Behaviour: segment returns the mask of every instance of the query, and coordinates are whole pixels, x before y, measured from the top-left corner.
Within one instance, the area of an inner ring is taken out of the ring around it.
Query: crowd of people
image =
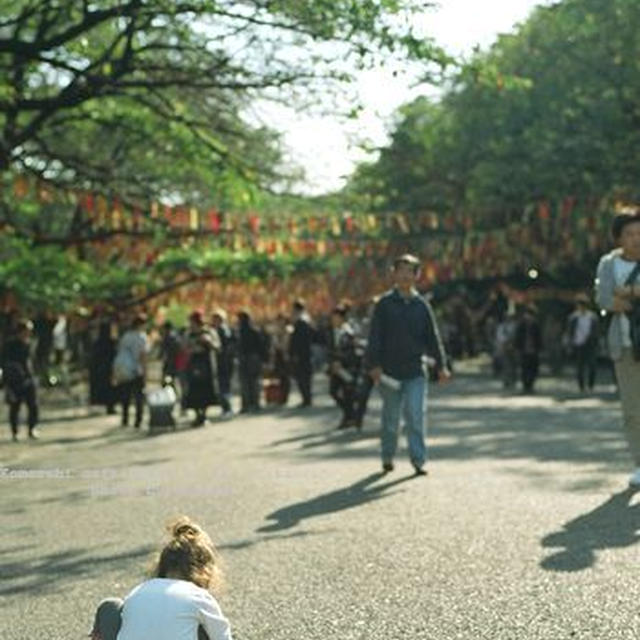
[[[563,360],[573,359],[577,386],[582,393],[593,392],[597,380],[598,362],[606,355],[612,362],[625,413],[625,427],[635,452],[637,448],[635,397],[627,381],[636,375],[636,352],[626,350],[636,333],[640,336],[640,312],[634,321],[635,296],[640,290],[634,255],[638,214],[616,216],[612,230],[617,246],[599,265],[595,291],[600,313],[595,312],[589,296],[580,292],[558,327],[557,317],[543,317],[533,303],[518,304],[493,292],[481,305],[471,308],[459,293],[439,306],[438,320],[425,294],[417,291],[420,261],[409,253],[394,260],[392,290],[358,308],[343,300],[323,317],[311,317],[302,299],[292,301],[290,313],[256,323],[249,308],[240,310],[231,321],[223,308],[191,311],[186,327],[165,321],[157,331],[144,313],[137,313],[124,324],[101,314],[80,323],[63,315],[39,314],[32,322],[13,313],[0,315],[0,360],[12,438],[17,441],[21,406],[26,406],[29,438],[38,439],[38,385],[69,382],[67,363],[79,360],[88,370],[89,404],[104,406],[109,414],[120,412],[122,427],[129,427],[132,404],[134,429],[142,427],[149,384],[149,359],[156,355],[161,361],[160,385],[171,385],[183,414],[191,412],[193,428],[206,425],[209,407],[219,406],[221,418],[260,411],[264,404],[288,405],[293,381],[297,386],[302,410],[313,405],[313,375],[322,370],[328,377],[328,390],[340,411],[337,429],[362,428],[372,387],[378,385],[382,399],[382,457],[384,470],[392,469],[398,423],[403,406],[409,437],[412,461],[417,473],[423,468],[426,454],[422,448],[424,380],[447,380],[454,360],[486,350],[491,354],[494,373],[507,389],[534,394],[545,344],[550,373],[559,373]]]
[[[38,439],[38,386],[71,386],[69,367],[88,371],[88,404],[104,406],[109,414],[120,413],[122,426],[142,427],[149,384],[148,359],[161,361],[160,384],[171,384],[183,415],[191,411],[193,427],[205,425],[209,407],[219,406],[221,418],[260,411],[264,404],[287,406],[295,382],[303,408],[313,405],[313,378],[320,370],[327,375],[329,392],[340,411],[337,429],[362,428],[369,398],[377,378],[366,355],[371,341],[371,326],[380,298],[358,308],[343,299],[324,316],[311,318],[303,300],[293,300],[290,315],[281,314],[271,320],[255,322],[249,309],[240,310],[231,321],[224,309],[194,310],[183,327],[166,320],[157,329],[143,312],[125,321],[103,314],[83,320],[39,313],[32,322],[15,314],[3,314],[0,329],[3,377],[12,436],[17,441],[20,405],[26,405],[29,438]],[[458,294],[438,306],[438,324],[443,356],[430,344],[430,359],[441,371],[443,357],[450,369],[453,361],[485,351],[490,352],[495,376],[501,378],[505,389],[533,393],[547,342],[554,348],[547,349],[550,370],[554,372],[558,350],[575,361],[577,383],[581,391],[593,391],[602,347],[603,321],[591,308],[589,296],[580,293],[575,300],[575,309],[566,315],[560,336],[551,337],[552,321],[541,322],[540,313],[533,304],[517,305],[494,294],[479,308],[471,308]],[[396,318],[390,323],[400,329],[394,341],[403,337],[404,320]],[[397,290],[404,263],[397,263],[393,270]],[[418,275],[419,262],[409,265]],[[436,314],[428,307],[434,326]],[[411,287],[415,288],[417,277],[412,277]]]

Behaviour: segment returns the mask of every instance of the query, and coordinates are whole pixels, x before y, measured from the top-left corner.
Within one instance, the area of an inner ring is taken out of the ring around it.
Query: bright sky
[[[389,70],[362,73],[359,77],[356,88],[366,108],[357,120],[344,124],[334,119],[302,117],[292,112],[272,114],[275,120],[270,123],[284,132],[284,141],[293,162],[304,167],[308,179],[302,190],[306,193],[322,193],[340,188],[356,162],[365,158],[363,151],[357,147],[358,140],[366,140],[379,146],[385,142],[392,114],[402,104],[421,94],[433,90],[428,87],[411,88],[411,79],[405,75],[394,78]],[[450,53],[456,56],[470,54],[476,45],[486,48],[495,40],[498,34],[511,32],[516,24],[524,21],[536,5],[549,4],[549,0],[440,0],[440,6],[425,12],[421,27]]]

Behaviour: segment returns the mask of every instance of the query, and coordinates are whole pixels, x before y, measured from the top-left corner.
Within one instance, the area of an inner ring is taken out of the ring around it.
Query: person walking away
[[[436,376],[439,382],[446,382],[451,375],[447,366],[447,359],[431,305],[417,291],[415,286],[420,270],[420,262],[416,256],[405,253],[394,260],[393,268],[394,288],[380,298],[374,309],[367,348],[366,359],[372,380],[379,387],[383,402],[381,442],[382,467],[384,472],[392,471],[394,467],[393,459],[396,453],[400,414],[403,410],[407,429],[411,462],[417,475],[426,475],[427,450],[425,440],[426,396],[427,385],[423,357],[428,354],[435,362]]]
[[[179,353],[181,347],[179,338],[171,321],[166,321],[162,326],[161,330],[160,353],[162,364],[162,382],[176,385],[178,352]]]
[[[540,326],[537,319],[536,309],[531,304],[524,308],[522,317],[517,326],[515,338],[515,346],[520,358],[521,375],[522,387],[523,393],[533,393],[539,370],[539,358],[542,345]]]
[[[145,314],[139,314],[134,319],[129,329],[123,334],[118,343],[116,356],[113,363],[114,379],[118,387],[117,391],[122,405],[122,426],[127,427],[129,423],[129,407],[133,398],[135,408],[135,417],[134,428],[139,429],[142,423],[144,404],[144,392],[147,368],[147,356],[149,349],[149,341],[144,328],[147,319]]]
[[[97,608],[89,637],[93,640],[174,640],[181,638],[191,638],[201,640],[232,640],[230,626],[213,594],[217,594],[221,590],[223,580],[218,553],[207,533],[197,524],[184,515],[168,525],[170,538],[161,551],[150,578],[137,586],[122,600],[118,598],[108,598],[102,601]]]
[[[328,336],[328,352],[329,392],[331,396],[342,411],[342,417],[337,429],[344,429],[357,426],[357,416],[356,393],[360,363],[356,351],[356,341],[353,329],[347,319],[347,311],[345,307],[338,305],[333,310],[331,316],[331,326]]]
[[[39,411],[36,387],[36,381],[31,360],[30,342],[33,328],[32,322],[25,320],[21,320],[16,323],[14,335],[4,344],[0,362],[2,366],[5,389],[5,398],[9,408],[9,420],[13,442],[18,441],[18,430],[20,409],[23,402],[27,408],[28,437],[36,440],[39,436],[38,425]]]
[[[260,410],[261,383],[262,367],[263,363],[266,359],[264,339],[260,331],[254,326],[249,311],[244,310],[238,313],[238,343],[239,375],[241,391],[241,414]]]
[[[89,359],[89,396],[91,405],[101,405],[105,407],[108,415],[116,413],[115,405],[117,398],[116,389],[112,382],[112,368],[116,353],[116,342],[112,336],[112,323],[108,320],[101,320],[98,327],[98,334],[91,347]]]
[[[611,230],[617,248],[601,257],[597,269],[595,284],[595,296],[597,305],[608,314],[609,324],[606,336],[608,350],[614,365],[622,407],[624,431],[635,468],[629,480],[630,486],[640,488],[640,331],[636,331],[633,311],[640,303],[640,214],[619,214],[614,217]]]
[[[191,426],[200,427],[206,423],[206,411],[209,405],[219,404],[219,393],[216,354],[220,348],[220,342],[217,332],[211,330],[205,325],[203,311],[195,310],[189,317],[190,326],[186,338],[186,345],[188,353],[187,376],[187,393],[185,399],[185,408],[195,410],[195,418]]]
[[[185,403],[188,392],[188,377],[187,373],[189,357],[187,346],[187,327],[180,327],[176,333],[179,347],[176,356],[175,367],[179,390],[180,406],[181,415],[186,414],[186,408]]]
[[[312,360],[312,345],[315,332],[313,328],[303,300],[299,299],[294,302],[292,311],[293,321],[293,330],[289,344],[289,356],[293,374],[302,398],[299,407],[304,408],[312,406],[312,377],[313,373]]]
[[[500,373],[504,389],[510,389],[514,387],[516,383],[517,367],[517,354],[515,344],[515,339],[517,327],[517,321],[514,309],[509,309],[503,318],[498,324],[496,328],[494,343],[495,354],[500,359]]]
[[[39,379],[42,384],[49,386],[49,370],[51,353],[53,348],[53,330],[56,320],[51,311],[45,311],[38,314],[35,318],[33,325],[32,334],[35,339],[35,352],[33,360],[33,369],[34,373]]]
[[[589,298],[583,294],[576,296],[576,309],[568,318],[568,338],[570,347],[575,359],[578,387],[582,393],[585,389],[585,384],[589,391],[593,391],[596,375],[598,350],[599,324],[598,316],[589,308]]]
[[[280,405],[287,405],[291,387],[290,380],[289,344],[293,328],[285,314],[278,314],[276,319],[275,328],[272,337],[273,371],[275,377],[278,381],[280,392]]]
[[[217,332],[220,343],[220,348],[217,352],[217,362],[218,380],[222,413],[222,417],[229,418],[233,416],[233,411],[231,403],[231,385],[234,368],[234,362],[237,346],[237,342],[235,334],[227,322],[227,315],[225,309],[217,308],[212,316],[212,327]]]

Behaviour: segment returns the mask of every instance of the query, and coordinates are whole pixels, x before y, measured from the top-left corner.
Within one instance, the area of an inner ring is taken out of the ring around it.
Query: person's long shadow
[[[385,476],[380,472],[370,475],[349,486],[323,494],[311,499],[291,504],[275,511],[268,515],[265,519],[275,521],[256,529],[260,533],[264,533],[278,531],[293,527],[304,519],[320,515],[352,508],[371,501],[377,500],[391,495],[397,491],[388,492],[390,488],[412,479],[414,475],[404,476],[395,480],[381,484],[370,486],[377,480]]]
[[[640,502],[631,506],[631,500],[638,489],[629,488],[613,495],[605,502],[590,512],[578,517],[564,525],[562,531],[553,532],[542,539],[542,547],[562,547],[562,549],[542,560],[541,567],[546,570],[564,572],[580,571],[595,564],[597,550],[610,548],[625,547],[635,544],[640,538]]]

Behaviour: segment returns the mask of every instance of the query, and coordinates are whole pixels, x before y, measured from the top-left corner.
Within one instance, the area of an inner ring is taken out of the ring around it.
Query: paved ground
[[[413,478],[404,448],[392,475],[379,475],[376,398],[363,435],[333,431],[338,416],[325,395],[308,413],[289,409],[151,437],[120,429],[116,417],[89,415],[84,408],[49,408],[41,442],[0,443],[0,639],[78,639],[87,631],[95,603],[105,595],[123,595],[142,578],[169,516],[185,512],[203,523],[220,545],[226,564],[228,588],[221,602],[239,639],[516,639],[634,639],[640,636],[639,560],[640,496],[625,489],[630,463],[619,429],[619,409],[611,386],[592,398],[576,395],[569,381],[544,380],[537,396],[506,395],[485,371],[469,364],[448,388],[431,390],[429,478]]]

